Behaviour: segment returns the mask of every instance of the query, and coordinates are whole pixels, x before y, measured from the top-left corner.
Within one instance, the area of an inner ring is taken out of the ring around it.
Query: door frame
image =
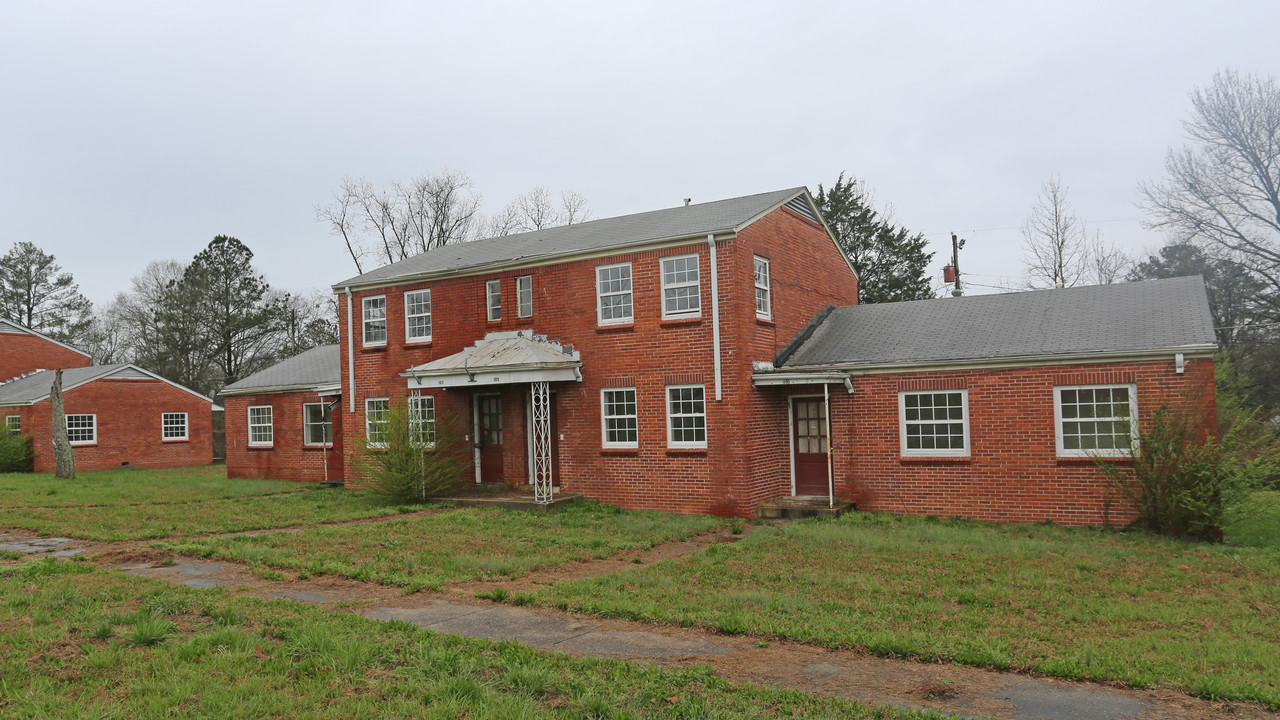
[[[790,472],[790,490],[792,496],[796,496],[796,456],[795,437],[796,433],[794,411],[794,399],[805,398],[825,398],[822,394],[805,393],[788,395],[786,400],[788,421],[787,426],[788,448],[788,457]],[[828,435],[828,455],[831,451],[831,439]]]
[[[472,444],[475,481],[476,485],[482,483],[482,473],[481,442],[482,432],[479,402],[481,397],[502,396],[502,392],[473,392],[471,398],[472,423],[473,439]]]

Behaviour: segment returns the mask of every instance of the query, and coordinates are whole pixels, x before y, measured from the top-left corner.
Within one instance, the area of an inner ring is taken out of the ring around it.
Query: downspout
[[[833,461],[833,440],[831,430],[832,425],[831,420],[831,410],[829,392],[829,385],[823,382],[824,396],[824,402],[826,422],[826,432],[828,448],[828,463],[829,508],[834,508],[834,484]]]
[[[715,385],[715,401],[722,401],[721,349],[721,335],[719,301],[717,252],[714,234],[708,234],[709,255],[711,275],[711,289],[713,332],[713,354]]]
[[[354,362],[353,317],[353,300],[350,286],[346,286],[345,291],[347,298],[347,320],[348,332],[347,343],[348,347],[349,407],[349,413],[355,413],[355,385]]]

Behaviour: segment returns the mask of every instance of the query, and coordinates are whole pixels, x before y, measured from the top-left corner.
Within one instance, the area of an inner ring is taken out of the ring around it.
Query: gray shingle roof
[[[332,344],[315,347],[224,387],[221,394],[237,394],[252,390],[313,387],[339,384],[341,380],[339,344]]]
[[[12,380],[0,385],[0,405],[21,404],[34,402],[50,394],[55,372],[54,370],[41,370]],[[63,388],[65,389],[109,375],[131,366],[127,364],[114,364],[77,368],[63,369]]]
[[[597,220],[532,232],[461,243],[438,248],[337,283],[335,289],[350,285],[370,285],[402,278],[462,268],[594,250],[613,246],[736,230],[749,220],[805,191],[803,186],[788,189],[711,202]]]
[[[962,361],[1114,351],[1132,351],[1214,345],[1215,336],[1204,283],[1199,276],[1052,290],[835,308],[783,362],[783,368],[830,365],[847,366],[897,363]]]

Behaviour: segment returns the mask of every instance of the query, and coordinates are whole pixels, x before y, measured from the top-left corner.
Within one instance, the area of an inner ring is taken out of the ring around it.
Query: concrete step
[[[816,517],[836,518],[856,508],[855,503],[836,498],[834,506],[830,505],[828,498],[819,496],[789,496],[762,502],[757,508],[757,516],[763,519],[796,519]]]

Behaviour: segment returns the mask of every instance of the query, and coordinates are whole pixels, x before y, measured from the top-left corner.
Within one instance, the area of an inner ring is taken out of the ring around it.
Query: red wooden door
[[[503,482],[503,437],[501,395],[482,395],[477,398],[477,407],[479,431],[481,482]]]
[[[827,495],[829,490],[828,483],[828,458],[829,446],[825,402],[820,398],[792,398],[792,439],[794,451],[795,491],[796,495]]]

